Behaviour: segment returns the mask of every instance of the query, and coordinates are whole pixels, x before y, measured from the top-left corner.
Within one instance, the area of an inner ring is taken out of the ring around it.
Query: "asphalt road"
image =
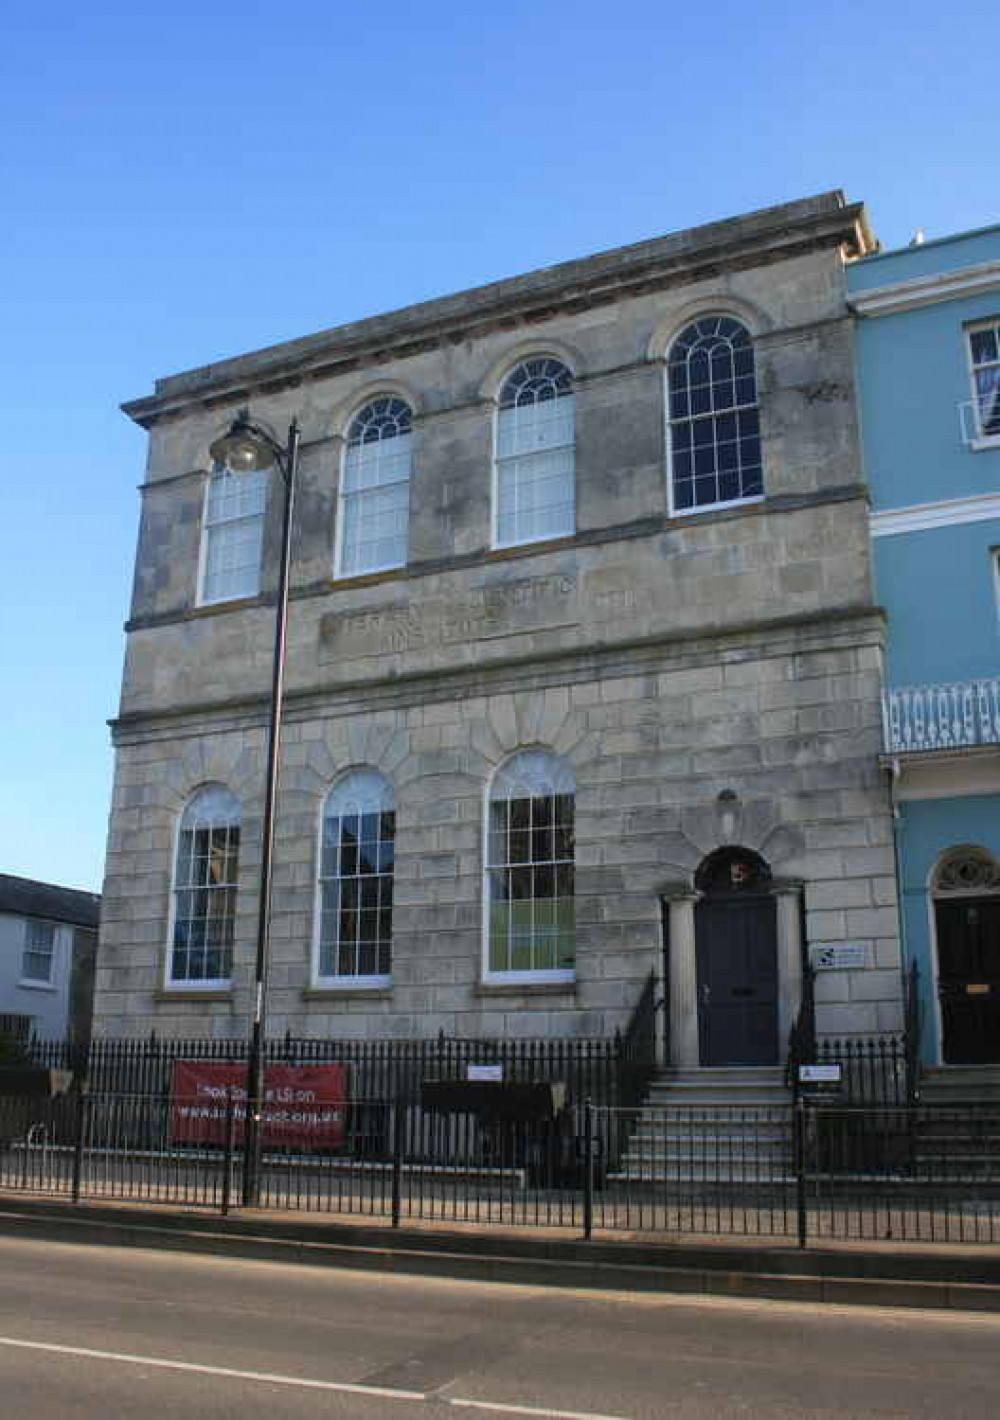
[[[524,1415],[683,1420],[798,1420],[873,1417],[993,1420],[1000,1410],[1000,1316],[884,1310],[749,1301],[691,1300],[462,1282],[0,1237],[0,1414],[21,1420],[223,1420],[311,1420],[318,1416],[352,1420],[456,1420]]]

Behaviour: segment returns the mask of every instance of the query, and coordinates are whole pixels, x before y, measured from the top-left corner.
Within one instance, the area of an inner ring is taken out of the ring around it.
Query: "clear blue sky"
[[[902,245],[919,225],[932,237],[998,221],[997,64],[999,9],[994,0],[891,3],[606,3],[509,0],[504,5],[299,3],[31,3],[7,0],[0,63],[5,430],[2,580],[3,758],[0,870],[93,889],[101,886],[111,765],[106,719],[116,711],[145,437],[118,412],[118,402],[150,392],[155,377],[449,291],[835,186],[866,202],[884,245]]]

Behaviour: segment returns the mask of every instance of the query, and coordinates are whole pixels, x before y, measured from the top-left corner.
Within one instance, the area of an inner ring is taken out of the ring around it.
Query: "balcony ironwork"
[[[976,449],[1000,447],[1000,395],[995,394],[990,398],[983,398],[961,402],[958,407],[962,438],[963,443],[969,448]]]
[[[883,707],[886,751],[893,754],[995,745],[1000,744],[1000,677],[951,683],[932,683],[892,688],[885,693]]]

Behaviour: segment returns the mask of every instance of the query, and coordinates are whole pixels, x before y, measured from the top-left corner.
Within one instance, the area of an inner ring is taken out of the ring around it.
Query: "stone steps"
[[[946,1106],[953,1105],[957,1107],[989,1105],[1000,1108],[1000,1065],[948,1065],[924,1068],[920,1086],[920,1104],[927,1106]]]
[[[791,1147],[789,1126],[791,1094],[786,1086],[783,1067],[723,1067],[663,1071],[652,1083],[619,1169],[609,1177],[611,1182],[744,1186],[788,1182]]]

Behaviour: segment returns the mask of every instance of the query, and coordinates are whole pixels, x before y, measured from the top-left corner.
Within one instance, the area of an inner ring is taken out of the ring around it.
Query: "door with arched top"
[[[780,1063],[776,901],[771,890],[770,870],[760,856],[745,849],[720,849],[705,859],[695,878],[701,896],[695,911],[700,1063],[704,1066],[766,1066]]]
[[[942,1035],[942,1058],[945,1064],[1000,1064],[1000,867],[987,851],[970,846],[953,850],[941,861],[934,880],[934,910],[937,948],[937,983]]]

